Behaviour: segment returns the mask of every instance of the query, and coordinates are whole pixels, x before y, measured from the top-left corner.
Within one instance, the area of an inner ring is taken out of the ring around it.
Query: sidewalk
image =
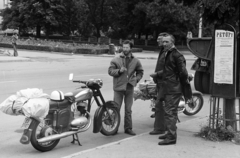
[[[12,53],[13,50],[6,48],[0,48],[1,49],[0,56],[0,62],[27,62],[34,61],[34,58],[41,58],[46,57],[44,58],[62,59],[66,59],[64,58],[70,59],[74,59],[78,58],[82,56],[86,56],[103,57],[112,57],[115,55],[105,54],[76,54],[66,53],[54,52],[50,52],[31,50],[18,50],[19,57],[18,55],[17,57],[11,56],[6,55],[8,54],[3,53],[7,50]],[[152,51],[145,51],[141,52],[133,53],[137,58],[142,59],[151,59],[156,60],[158,57],[158,52]],[[185,56],[186,60],[196,60],[196,57],[193,55],[188,51],[182,51],[183,55]]]
[[[98,147],[73,154],[62,158],[240,158],[240,145],[237,145],[229,141],[220,142],[216,142],[208,141],[193,135],[200,131],[201,125],[206,125],[208,117],[204,117],[202,118],[198,118],[177,124],[178,128],[178,136],[176,145],[160,146],[158,144],[159,141],[158,136],[153,136],[146,133],[131,137],[131,136],[123,140]]]

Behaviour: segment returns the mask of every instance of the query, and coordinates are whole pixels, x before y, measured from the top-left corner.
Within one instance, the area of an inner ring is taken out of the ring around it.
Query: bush
[[[73,52],[77,54],[99,54],[108,53],[109,51],[109,46],[107,45],[102,45],[96,44],[98,45],[92,44],[85,44],[72,42],[70,43],[66,43],[57,41],[45,40],[37,39],[30,37],[31,38],[23,39],[19,39],[17,42],[17,48],[22,49],[34,50],[45,51],[64,52],[69,52],[69,53]],[[5,47],[12,48],[11,41],[11,37],[1,37],[0,42],[0,47]]]
[[[207,140],[216,141],[230,141],[235,137],[236,131],[235,133],[231,126],[229,126],[226,128],[222,127],[224,126],[218,127],[215,129],[213,129],[208,126],[205,126],[201,128],[200,132],[195,135],[203,138]]]

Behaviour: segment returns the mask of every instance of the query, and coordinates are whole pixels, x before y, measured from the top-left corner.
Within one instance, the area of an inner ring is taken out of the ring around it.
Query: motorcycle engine
[[[77,128],[82,127],[83,127],[88,123],[88,119],[84,116],[81,116],[77,118],[72,121],[71,124],[72,127],[79,127]]]
[[[84,115],[86,113],[86,109],[88,105],[86,102],[78,102],[77,104],[77,108],[80,113],[80,115]]]

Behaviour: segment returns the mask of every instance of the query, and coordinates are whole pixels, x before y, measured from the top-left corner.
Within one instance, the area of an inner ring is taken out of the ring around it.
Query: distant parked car
[[[8,29],[4,30],[0,30],[0,34],[7,34],[11,35],[15,33],[18,33],[19,35],[19,31],[16,29]]]

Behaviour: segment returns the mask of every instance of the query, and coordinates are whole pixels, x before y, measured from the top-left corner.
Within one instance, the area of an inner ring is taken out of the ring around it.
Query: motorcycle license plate
[[[23,129],[27,129],[30,125],[32,121],[32,119],[28,117],[26,117],[21,127]]]

